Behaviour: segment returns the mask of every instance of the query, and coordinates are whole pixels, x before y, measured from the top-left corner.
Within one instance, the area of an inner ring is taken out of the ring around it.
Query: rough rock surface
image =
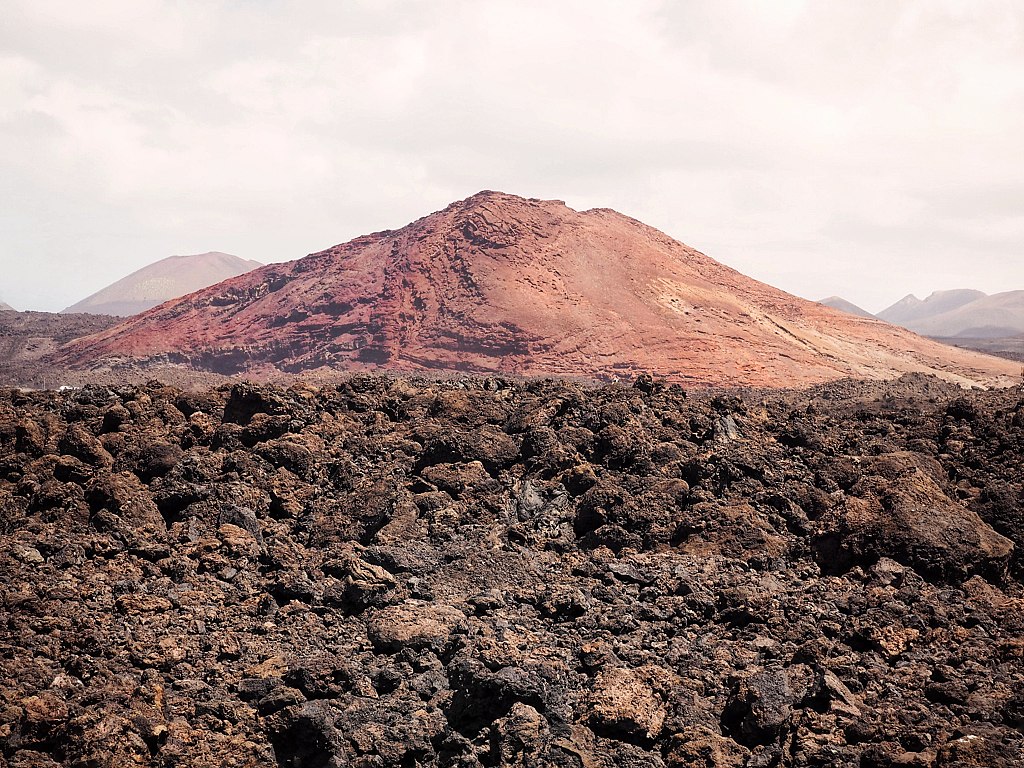
[[[1024,503],[1024,398],[1011,390],[963,393],[933,378],[908,377],[886,384],[839,382],[805,392],[688,393],[645,377],[630,386],[588,388],[578,384],[490,379],[436,382],[358,376],[333,387],[238,385],[196,394],[153,383],[53,393],[0,390],[0,766],[18,766],[567,766],[592,768],[682,766],[1018,766],[1024,764]]]
[[[963,383],[1010,383],[1019,373],[1015,364],[943,345],[881,321],[857,317],[791,295],[747,277],[637,221],[605,208],[577,213],[558,201],[531,200],[485,191],[397,230],[370,234],[292,262],[267,266],[152,310],[110,330],[73,343],[54,362],[77,367],[164,364],[168,362],[223,373],[267,374],[313,370],[383,368],[406,372],[454,371],[615,379],[649,371],[678,382],[708,385],[799,386],[848,377],[891,378],[906,372],[928,372]]]

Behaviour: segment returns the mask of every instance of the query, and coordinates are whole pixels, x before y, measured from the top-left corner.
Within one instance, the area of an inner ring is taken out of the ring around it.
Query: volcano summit
[[[680,382],[723,385],[800,386],[844,377],[889,378],[905,372],[930,372],[960,383],[1009,383],[1018,371],[1012,363],[940,345],[880,321],[849,316],[755,281],[633,219],[606,208],[576,212],[560,201],[527,199],[496,192],[482,192],[397,230],[374,233],[289,263],[269,265],[168,303],[65,348],[60,362],[77,368],[170,362],[226,373],[300,372],[320,368],[356,369],[385,368],[406,372],[447,371],[616,378],[647,371]]]

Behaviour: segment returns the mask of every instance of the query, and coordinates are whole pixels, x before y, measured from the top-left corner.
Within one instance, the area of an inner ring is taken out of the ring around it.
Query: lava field
[[[0,761],[2,768],[165,766],[275,766],[302,768],[414,766],[718,767],[763,766],[1019,766],[1024,764],[1024,400],[1019,390],[964,391],[935,379],[910,375],[891,383],[838,382],[803,391],[688,392],[643,376],[630,386],[489,378],[441,382],[366,375],[331,386],[234,384],[203,393],[155,383],[54,392],[0,390]]]

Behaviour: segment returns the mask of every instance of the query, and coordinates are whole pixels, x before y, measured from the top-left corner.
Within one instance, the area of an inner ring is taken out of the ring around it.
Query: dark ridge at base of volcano
[[[890,383],[841,382],[806,391],[692,393],[642,377],[633,387],[479,379],[447,382],[356,376],[336,387],[237,385],[190,393],[157,383],[59,392],[0,391],[0,766],[11,766],[586,766],[1018,766],[1024,764],[1024,559],[1024,398],[1015,390],[965,392],[932,378],[909,376]]]
[[[65,383],[63,370],[43,362],[42,358],[58,349],[64,344],[74,339],[111,328],[119,322],[119,318],[99,315],[81,314],[71,314],[67,315],[42,312],[2,311],[0,315],[0,387],[15,386],[29,386],[55,389]]]
[[[1024,335],[1018,335],[1009,337],[991,338],[966,338],[962,337],[948,338],[940,338],[936,337],[933,339],[949,345],[985,353],[1024,363]]]

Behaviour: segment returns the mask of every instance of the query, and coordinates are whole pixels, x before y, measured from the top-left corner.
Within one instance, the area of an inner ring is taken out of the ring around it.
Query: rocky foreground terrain
[[[62,766],[574,766],[1018,766],[1024,763],[1024,559],[1024,399],[1014,390],[963,392],[932,378],[908,377],[889,384],[834,383],[803,393],[690,393],[641,377],[633,387],[483,379],[439,383],[365,376],[322,389],[245,384],[194,394],[157,384],[61,392],[0,392],[0,765],[15,768]]]

